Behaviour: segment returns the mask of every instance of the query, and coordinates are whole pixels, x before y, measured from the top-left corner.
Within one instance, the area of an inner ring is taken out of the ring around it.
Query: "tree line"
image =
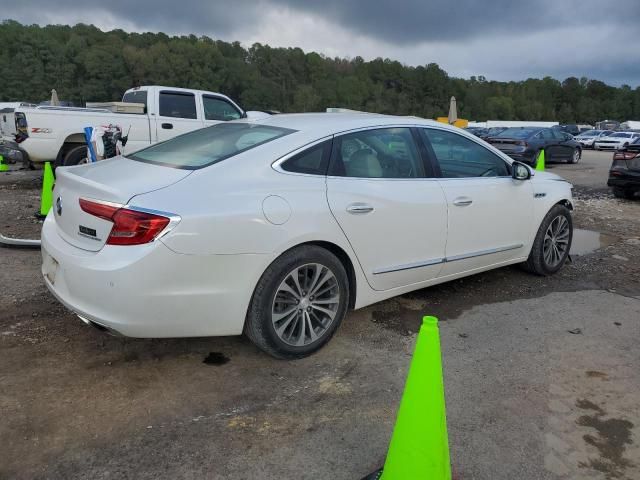
[[[480,75],[466,79],[451,77],[435,63],[412,67],[390,59],[332,58],[313,52],[306,53],[299,48],[275,48],[257,43],[246,49],[238,42],[231,43],[193,35],[170,37],[163,33],[129,33],[119,30],[104,32],[91,25],[24,25],[8,19],[0,24],[0,101],[25,101],[38,102],[49,98],[52,87],[56,89],[60,99],[77,102],[120,100],[124,91],[132,86],[154,84],[217,91],[234,98],[246,109],[273,110],[284,112],[322,111],[330,106],[390,114],[413,115],[428,118],[447,115],[450,96],[457,97],[459,117],[479,121],[490,119],[509,120],[547,120],[565,123],[592,123],[605,119],[619,120],[640,119],[640,87],[633,89],[627,85],[615,87],[594,79],[570,77],[562,81],[549,77],[506,82],[491,81]]]

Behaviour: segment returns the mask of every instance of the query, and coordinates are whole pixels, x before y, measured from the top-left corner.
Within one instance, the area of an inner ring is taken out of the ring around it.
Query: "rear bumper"
[[[622,188],[628,190],[640,191],[640,173],[636,174],[630,173],[625,173],[621,175],[609,176],[607,183],[608,187],[615,187]]]
[[[137,246],[106,246],[98,252],[89,252],[70,245],[58,235],[54,218],[50,214],[45,221],[42,233],[42,273],[47,287],[60,302],[83,318],[122,335],[134,337],[182,337],[228,335],[241,334],[249,302],[257,280],[272,259],[267,255],[185,255],[175,253],[161,242]]]
[[[27,163],[29,159],[28,154],[21,149],[16,142],[4,139],[0,139],[0,153],[3,157],[7,163]]]
[[[535,167],[536,162],[535,153],[531,151],[531,152],[527,151],[519,153],[510,153],[505,151],[502,153],[505,153],[515,160],[526,164],[530,166]]]

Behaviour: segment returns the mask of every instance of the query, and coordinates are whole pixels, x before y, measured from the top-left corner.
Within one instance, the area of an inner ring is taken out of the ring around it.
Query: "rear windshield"
[[[294,130],[278,127],[244,123],[224,123],[191,132],[141,150],[127,157],[134,160],[177,168],[194,170],[208,166],[294,132]]]
[[[139,103],[144,104],[144,113],[147,113],[147,90],[133,90],[125,93],[122,101],[128,103]]]
[[[508,128],[500,133],[495,137],[506,138],[527,138],[536,133],[540,129],[522,128]]]

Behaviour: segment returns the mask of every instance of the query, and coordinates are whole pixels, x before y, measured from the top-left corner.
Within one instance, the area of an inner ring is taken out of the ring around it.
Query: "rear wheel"
[[[284,359],[302,358],[315,352],[330,340],[346,314],[349,303],[349,281],[345,268],[337,257],[325,249],[315,246],[302,246],[285,253],[270,265],[260,279],[254,292],[245,323],[245,333],[257,347],[272,356]]]
[[[574,164],[579,162],[581,158],[581,151],[579,148],[575,148],[573,152],[570,161],[570,163]]]
[[[528,259],[524,265],[527,270],[533,273],[545,276],[554,274],[562,268],[569,254],[572,241],[573,231],[572,218],[569,210],[564,205],[555,205],[547,214],[542,221],[536,236]]]
[[[88,150],[86,145],[80,145],[68,151],[63,158],[61,164],[57,166],[72,166],[82,164],[89,163],[88,154]]]

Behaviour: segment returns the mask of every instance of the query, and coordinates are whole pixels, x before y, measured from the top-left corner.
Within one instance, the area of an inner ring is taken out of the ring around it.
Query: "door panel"
[[[156,117],[156,133],[158,141],[162,141],[167,140],[181,134],[189,132],[203,127],[204,126],[194,94],[185,92],[161,91],[159,94],[159,113]]]
[[[327,196],[330,209],[352,246],[369,283],[375,290],[385,290],[425,281],[437,277],[441,269],[445,252],[447,215],[444,194],[437,180],[425,178],[423,159],[415,142],[413,134],[409,128],[383,128],[362,131],[335,138],[327,182]]]
[[[531,181],[516,181],[510,178],[467,178],[465,179],[444,179],[440,180],[448,204],[448,235],[446,251],[447,260],[441,273],[442,276],[463,272],[519,257],[526,256],[532,227],[533,211],[533,193]],[[460,203],[458,199],[464,199],[465,203]]]
[[[506,161],[478,142],[450,130],[427,128],[420,131],[428,153],[441,177],[439,181],[445,195],[448,212],[448,231],[444,265],[440,274],[442,276],[465,272],[526,255],[532,226],[533,210],[533,189],[530,181],[516,181],[511,178],[509,165]]]

